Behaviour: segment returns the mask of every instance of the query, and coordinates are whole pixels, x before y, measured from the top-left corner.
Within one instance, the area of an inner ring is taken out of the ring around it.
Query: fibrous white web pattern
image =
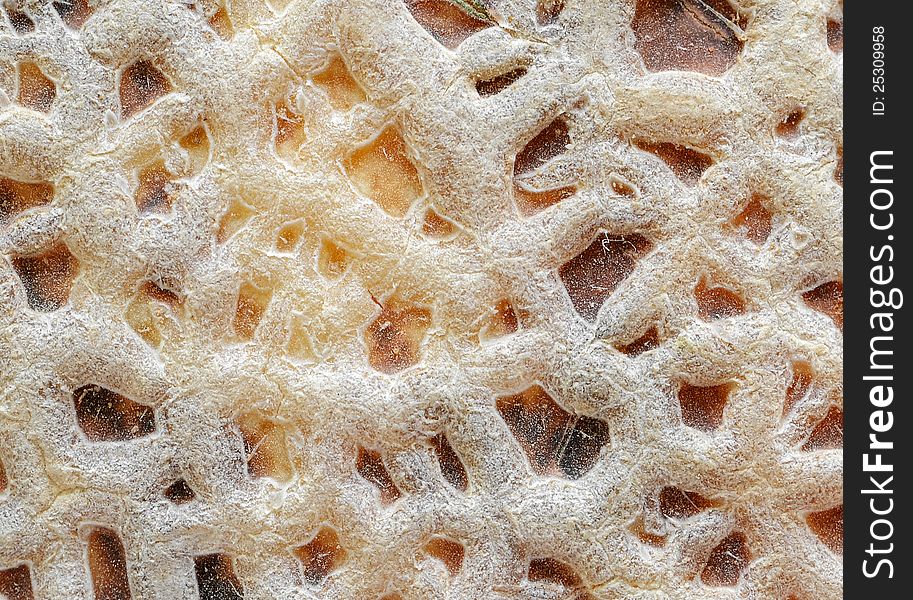
[[[842,4],[829,0],[741,2],[733,29],[743,44],[732,65],[716,76],[684,70],[648,70],[634,0],[445,2],[388,0],[77,1],[13,0],[0,17],[0,416],[0,593],[18,599],[25,572],[34,598],[539,598],[838,598],[841,588],[842,427],[841,55],[828,42],[828,21],[842,21]],[[667,2],[642,2],[683,35],[674,18],[726,19],[724,3],[688,0],[681,15]],[[731,51],[690,39],[671,40],[697,53]]]

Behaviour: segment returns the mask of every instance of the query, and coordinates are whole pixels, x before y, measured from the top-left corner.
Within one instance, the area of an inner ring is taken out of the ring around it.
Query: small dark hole
[[[485,97],[499,94],[522,77],[527,73],[527,68],[520,67],[488,79],[476,81],[476,88],[479,95]]]
[[[441,472],[446,481],[452,486],[458,490],[465,491],[468,487],[468,475],[462,462],[445,435],[441,433],[432,438],[432,445],[439,461]]]
[[[621,352],[630,356],[637,356],[645,352],[659,347],[660,342],[657,328],[654,324],[642,336],[626,344],[616,344],[615,348]]]
[[[182,478],[175,481],[164,490],[164,496],[173,503],[179,505],[190,502],[197,496],[185,479]]]
[[[520,152],[516,155],[513,174],[517,175],[532,171],[557,156],[564,153],[571,142],[568,123],[562,116],[554,120],[529,141]]]

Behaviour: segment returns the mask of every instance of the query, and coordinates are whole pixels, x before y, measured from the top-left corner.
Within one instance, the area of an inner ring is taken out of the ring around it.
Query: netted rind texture
[[[35,599],[361,598],[837,599],[842,588],[842,313],[842,55],[833,40],[843,7],[835,0],[704,2],[513,0],[234,0],[226,3],[167,0],[12,0],[0,19],[0,593],[14,598],[23,564]]]

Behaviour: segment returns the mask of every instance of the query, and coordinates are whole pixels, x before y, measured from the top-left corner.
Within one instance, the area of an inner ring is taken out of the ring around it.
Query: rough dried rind
[[[647,71],[632,26],[636,0],[538,3],[532,0],[467,1],[491,19],[451,50],[418,24],[402,0],[88,1],[74,15],[44,0],[12,1],[36,26],[22,32],[0,15],[0,178],[53,184],[53,199],[2,219],[0,242],[0,456],[7,485],[0,492],[0,574],[26,563],[37,600],[93,598],[86,532],[102,526],[122,541],[132,599],[198,599],[197,558],[223,553],[246,598],[560,598],[839,598],[842,559],[808,527],[808,517],[842,504],[841,449],[802,450],[814,428],[841,403],[841,329],[802,295],[842,276],[841,188],[833,176],[842,152],[842,55],[828,46],[827,21],[843,13],[837,0],[743,0],[744,46],[732,67],[716,77],[685,71]],[[495,404],[537,384],[566,412],[606,422],[610,436],[590,469],[577,479],[537,475]],[[604,233],[617,239],[638,234],[652,243],[590,321],[577,312],[558,271]],[[392,216],[350,180],[344,162],[383,131],[396,131],[420,182]],[[94,384],[155,410],[155,432],[121,441],[93,441],[80,429],[72,392]],[[15,259],[53,248],[63,243],[79,264],[64,306],[48,312],[33,311]],[[291,480],[251,476],[239,420],[253,413],[281,429],[292,472]],[[405,367],[385,374],[370,366],[371,327],[391,304],[423,316],[402,335],[416,349]],[[682,423],[679,388],[732,383],[719,427],[705,432]],[[346,559],[317,583],[310,583],[295,553],[326,526],[336,533]],[[570,143],[550,161],[515,177],[514,157],[559,116],[567,123]],[[735,587],[711,587],[703,574],[717,547],[736,533],[744,537],[748,559]],[[137,61],[148,61],[171,87],[125,112],[119,77]],[[32,63],[57,87],[47,113],[18,105],[17,64]],[[691,186],[642,144],[676,144],[707,156],[712,163]],[[694,289],[703,278],[744,298],[744,314],[701,320]],[[170,176],[168,212],[137,209],[137,172],[159,161]],[[665,518],[657,497],[669,485],[713,500],[714,506],[686,519]],[[377,452],[401,495],[389,505],[357,469],[359,447]],[[757,195],[771,215],[771,230],[761,244],[729,225]],[[444,478],[434,443],[443,433],[468,474],[464,491]],[[519,323],[508,335],[479,340],[493,309],[508,297]],[[462,544],[465,556],[456,575],[422,549],[439,537]],[[517,185],[528,191],[575,189],[542,210],[522,212],[514,200]],[[815,374],[807,392],[782,411],[796,361]],[[322,74],[337,56],[350,76],[342,105]],[[479,96],[476,83],[522,66],[526,74],[494,94]],[[454,225],[452,236],[428,236],[422,230],[428,208]],[[653,327],[660,346],[633,356],[617,351]],[[195,492],[192,500],[177,506],[163,492],[180,478]],[[776,127],[799,106],[805,113],[797,131],[779,137]],[[252,327],[244,294],[244,288],[267,300]],[[330,272],[319,258],[328,241],[343,257]],[[300,242],[277,242],[288,223],[301,223]],[[634,523],[656,543],[647,545],[629,527]],[[545,577],[529,564],[557,566]],[[178,299],[150,292],[148,281]]]

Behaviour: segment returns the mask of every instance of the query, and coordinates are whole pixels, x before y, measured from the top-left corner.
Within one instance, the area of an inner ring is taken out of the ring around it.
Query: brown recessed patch
[[[386,505],[394,502],[400,497],[401,493],[386,468],[380,452],[359,446],[356,462],[356,469],[363,478],[374,485],[379,490],[381,503]]]
[[[698,386],[683,382],[678,390],[678,398],[680,403],[683,423],[688,426],[702,431],[709,432],[719,428],[723,420],[723,413],[731,392],[735,388],[735,384],[731,382],[708,386]]]
[[[171,210],[172,200],[171,194],[173,183],[173,176],[166,168],[163,161],[158,160],[141,168],[138,173],[138,186],[135,197],[136,206],[140,213],[167,213]]]
[[[179,505],[188,503],[195,499],[196,494],[184,478],[180,478],[172,483],[163,491],[163,495],[174,504]]]
[[[527,73],[526,67],[518,67],[495,76],[485,79],[480,79],[476,81],[476,89],[478,94],[482,97],[492,96],[500,93],[517,81]]]
[[[135,402],[115,392],[97,385],[89,384],[76,389],[72,394],[79,427],[91,441],[104,442],[133,440],[153,434],[156,430],[156,420],[154,408]]]
[[[453,49],[472,34],[492,26],[482,13],[474,9],[468,10],[448,0],[405,0],[405,3],[415,20],[440,43],[447,48]],[[469,7],[474,4],[478,4],[476,0],[466,0],[465,5]]]
[[[843,447],[844,433],[844,415],[842,409],[836,406],[831,406],[825,416],[815,427],[807,440],[802,447],[802,451],[812,451],[830,449],[838,449]]]
[[[277,233],[275,243],[276,251],[284,253],[291,253],[297,249],[304,233],[304,224],[300,221],[293,221],[282,226]]]
[[[191,160],[191,171],[198,174],[209,160],[210,148],[211,144],[207,130],[201,125],[199,125],[180,138],[179,142],[180,146],[188,152]]]
[[[240,285],[233,324],[234,333],[242,340],[251,340],[272,298],[272,289],[258,287],[250,282],[245,282]]]
[[[378,371],[389,374],[397,373],[418,363],[421,357],[421,345],[431,324],[431,311],[421,307],[413,306],[396,299],[389,299],[382,308],[381,312],[368,326],[365,333],[369,364]]]
[[[34,600],[33,590],[30,569],[27,564],[22,564],[12,568],[0,570],[0,594],[4,595],[8,600]]]
[[[95,600],[131,600],[131,594],[127,569],[126,554],[122,543],[116,532],[106,527],[93,527],[88,536],[88,560]]]
[[[514,184],[514,199],[520,214],[525,217],[531,216],[574,195],[577,191],[577,185],[566,186],[558,188],[540,191],[530,190],[519,184]]]
[[[842,331],[843,327],[843,285],[842,281],[832,281],[821,284],[817,287],[802,294],[803,301],[811,308],[822,313],[831,318],[838,328]]]
[[[482,329],[480,333],[480,339],[487,340],[515,333],[519,328],[519,322],[515,311],[510,301],[506,298],[501,300],[497,303]]]
[[[621,352],[630,356],[637,356],[644,352],[657,348],[660,343],[657,327],[653,325],[645,331],[645,333],[638,338],[626,344],[616,344],[615,348]]]
[[[336,110],[347,111],[357,104],[366,101],[365,92],[352,76],[342,57],[334,53],[330,58],[326,67],[313,75],[312,80],[327,93],[331,104]]]
[[[669,142],[660,142],[656,143],[643,141],[638,141],[634,144],[642,150],[656,155],[667,164],[675,176],[685,184],[692,187],[697,184],[706,170],[715,163],[713,158],[708,155],[683,145]]]
[[[826,27],[827,33],[827,42],[828,46],[833,52],[838,53],[842,52],[844,47],[844,28],[842,19],[827,19]]]
[[[651,250],[653,245],[648,239],[639,234],[615,235],[600,233],[592,243],[578,255],[560,267],[559,275],[567,290],[572,303],[579,314],[588,321],[594,321],[603,304],[621,282],[633,272],[637,262]]]
[[[800,125],[805,116],[805,111],[801,108],[796,108],[785,115],[777,125],[775,129],[776,134],[780,137],[788,139],[795,139],[800,134]]]
[[[50,249],[39,254],[15,256],[10,260],[25,290],[28,304],[33,310],[41,312],[53,312],[67,304],[73,283],[79,271],[79,262],[62,241]]]
[[[235,574],[231,555],[219,553],[194,557],[194,567],[198,588],[199,600],[244,600],[243,589],[239,580]]]
[[[537,0],[536,11],[536,21],[540,26],[549,25],[555,23],[558,19],[565,6],[565,0]]]
[[[751,558],[746,538],[742,533],[734,532],[722,540],[711,552],[707,562],[701,574],[701,579],[706,585],[714,587],[731,587],[737,585],[742,572],[748,564]]]
[[[30,33],[35,30],[35,23],[28,14],[11,3],[5,2],[4,7],[10,23],[17,34],[22,35]]]
[[[708,287],[706,276],[702,276],[694,289],[694,294],[698,307],[698,314],[701,319],[707,321],[731,317],[744,314],[746,308],[744,299],[733,291],[723,287]]]
[[[514,168],[514,174],[518,175],[532,171],[559,155],[563,154],[571,143],[569,125],[563,116],[555,119],[534,136],[515,157]]]
[[[376,203],[386,212],[395,218],[403,217],[414,201],[424,194],[424,189],[416,167],[409,157],[406,144],[398,130],[392,126],[384,129],[378,137],[352,153],[344,162],[344,168],[351,182],[359,192]]]
[[[602,420],[570,413],[557,404],[541,386],[536,385],[518,394],[497,398],[496,408],[527,457],[534,472],[539,475],[555,475],[575,479],[580,478],[594,466],[604,445],[609,441],[609,426]]]
[[[313,586],[320,583],[333,571],[340,567],[346,559],[347,553],[340,543],[337,533],[333,528],[323,525],[308,543],[296,548],[293,552],[301,563],[305,581]]]
[[[18,103],[24,107],[40,112],[49,112],[56,96],[56,84],[50,79],[45,74],[34,62],[20,63],[18,68],[19,74],[19,84]]]
[[[55,0],[52,4],[54,8],[66,25],[73,30],[80,29],[85,22],[94,11],[93,7],[90,6],[88,0]]]
[[[451,445],[447,437],[442,432],[432,438],[432,446],[438,459],[442,475],[449,484],[460,491],[466,491],[468,487],[468,476],[464,466],[459,456]]]
[[[11,218],[19,213],[32,208],[48,204],[54,197],[54,186],[48,182],[24,182],[0,176],[0,226],[6,224]]]
[[[219,244],[223,243],[229,239],[239,231],[254,215],[254,210],[240,199],[234,199],[220,220],[216,235],[216,239]]]
[[[527,576],[530,582],[542,581],[560,585],[568,591],[576,592],[573,598],[577,600],[593,600],[593,596],[585,588],[583,580],[570,565],[553,558],[535,558],[530,561]]]
[[[209,25],[218,36],[224,40],[230,40],[234,35],[234,28],[229,15],[228,11],[225,6],[220,6],[212,15],[208,20]]]
[[[727,224],[731,229],[758,245],[763,244],[768,238],[772,229],[772,214],[764,205],[764,198],[758,195],[753,195],[750,201],[741,212],[730,220]]]
[[[248,473],[253,478],[268,477],[280,482],[287,482],[291,480],[293,473],[293,468],[288,454],[285,429],[272,420],[255,413],[248,413],[237,418],[236,422],[241,433],[245,451]]]
[[[783,416],[787,415],[798,400],[802,399],[807,393],[810,387],[814,377],[814,372],[810,364],[804,361],[793,361],[792,366],[792,377],[790,383],[787,388],[783,408]]]
[[[806,518],[806,522],[810,530],[829,548],[836,554],[842,555],[844,547],[844,507],[842,505],[826,510],[807,514]]]
[[[643,515],[638,515],[632,523],[628,525],[628,530],[638,538],[642,543],[659,548],[665,546],[667,540],[667,536],[651,532],[647,530],[645,520]]]
[[[662,489],[659,496],[659,503],[660,511],[664,516],[679,519],[686,519],[718,505],[716,503],[695,492],[685,491],[673,486],[667,486]]]
[[[461,571],[465,551],[464,546],[458,542],[442,537],[435,537],[428,541],[425,546],[425,552],[431,556],[439,560],[445,565],[451,576],[457,575]]]
[[[162,72],[149,60],[144,59],[136,62],[129,66],[121,73],[120,82],[120,99],[123,118],[127,118],[149,106],[159,98],[169,93],[172,88],[171,84]]]
[[[448,239],[454,236],[458,231],[456,225],[450,220],[444,217],[431,207],[425,213],[422,227],[422,231],[425,236],[434,239]]]
[[[713,76],[721,75],[736,63],[744,44],[741,31],[747,26],[747,20],[726,0],[637,0],[635,12],[631,25],[635,35],[635,46],[649,71],[686,70]]]

